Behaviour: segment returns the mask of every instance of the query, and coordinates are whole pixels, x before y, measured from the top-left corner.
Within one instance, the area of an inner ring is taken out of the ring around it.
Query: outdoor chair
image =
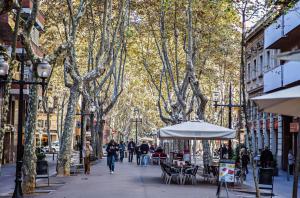
[[[210,183],[213,183],[215,180],[215,175],[214,177],[211,173],[213,172],[211,170],[210,172],[210,167],[208,165],[204,165],[202,177],[204,178],[204,181],[206,181]]]
[[[197,172],[199,168],[199,166],[195,166],[191,168],[185,170],[183,181],[183,184],[185,184],[186,179],[191,180],[192,185],[193,184],[196,184],[197,182],[197,177],[196,179]]]
[[[161,163],[160,168],[161,166],[162,173],[161,177],[164,181],[166,177],[166,175],[165,166],[164,168],[165,164],[163,163]]]
[[[159,153],[153,153],[151,158],[152,164],[152,165],[156,164],[159,165],[159,162],[160,158]]]
[[[167,166],[165,167],[166,173],[166,181],[165,179],[166,184],[170,184],[173,179],[175,178],[177,183],[179,184],[180,183],[179,178],[179,171],[175,169],[172,169],[172,167]]]

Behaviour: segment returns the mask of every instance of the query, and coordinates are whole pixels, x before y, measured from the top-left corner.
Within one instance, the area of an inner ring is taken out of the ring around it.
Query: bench
[[[44,160],[40,160],[42,161],[37,161],[36,168],[35,187],[36,186],[37,186],[36,180],[39,179],[46,179],[44,178],[48,179],[48,186],[50,186],[50,180],[49,169],[48,162]]]

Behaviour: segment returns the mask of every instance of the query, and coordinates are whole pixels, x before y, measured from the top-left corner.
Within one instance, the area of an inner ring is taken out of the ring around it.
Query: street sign
[[[299,132],[299,123],[297,122],[293,122],[295,123],[290,123],[290,132],[295,133]]]

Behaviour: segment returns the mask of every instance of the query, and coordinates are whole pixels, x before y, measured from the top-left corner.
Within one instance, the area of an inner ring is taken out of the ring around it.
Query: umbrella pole
[[[297,136],[297,153],[295,167],[294,175],[293,188],[293,193],[292,198],[297,198],[298,190],[298,180],[300,160],[300,131],[299,129]],[[300,124],[300,118],[299,120],[299,126]]]
[[[196,166],[196,139],[194,139],[193,144],[193,153],[194,163]]]

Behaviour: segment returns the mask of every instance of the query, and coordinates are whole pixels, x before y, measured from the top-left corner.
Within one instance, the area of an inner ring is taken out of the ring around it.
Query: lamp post
[[[236,105],[232,103],[232,86],[230,82],[229,91],[229,99],[228,104],[218,104],[219,100],[219,93],[218,91],[214,91],[213,94],[213,98],[211,99],[213,99],[215,110],[218,107],[228,107],[228,128],[232,129],[232,108],[235,107],[241,107],[240,105]],[[228,146],[231,150],[231,142],[229,139]]]
[[[138,138],[138,122],[142,123],[142,117],[141,117],[139,109],[136,107],[134,109],[135,120],[132,121],[135,122],[136,126],[135,142],[136,144],[137,146]]]
[[[24,85],[42,85],[43,92],[44,94],[44,89],[47,83],[45,81],[50,75],[52,69],[48,62],[45,60],[40,61],[42,62],[37,63],[37,72],[38,76],[43,80],[40,82],[25,81],[24,78],[24,48],[22,51],[21,61],[21,65],[20,80],[14,80],[8,81],[6,78],[8,74],[9,68],[9,64],[7,63],[3,54],[0,54],[0,77],[4,78],[4,80],[0,80],[0,83],[11,83],[18,84],[19,86],[19,93],[18,126],[17,149],[17,155],[16,172],[15,187],[13,195],[14,198],[21,197],[23,197],[22,186],[21,188],[22,178],[22,172],[21,172],[23,160],[23,151],[24,149],[22,143],[23,120],[24,102],[24,95],[23,91]]]
[[[89,107],[91,108],[89,109],[90,113],[86,113],[85,111],[85,107],[86,105],[84,100],[82,100],[82,104],[81,113],[79,114],[75,114],[77,115],[81,115],[81,123],[80,140],[80,164],[84,163],[83,162],[83,153],[84,135],[83,137],[84,126],[83,121],[84,123],[84,116],[89,115],[90,115],[92,119],[94,114],[94,113],[96,110],[96,106],[93,105]]]

